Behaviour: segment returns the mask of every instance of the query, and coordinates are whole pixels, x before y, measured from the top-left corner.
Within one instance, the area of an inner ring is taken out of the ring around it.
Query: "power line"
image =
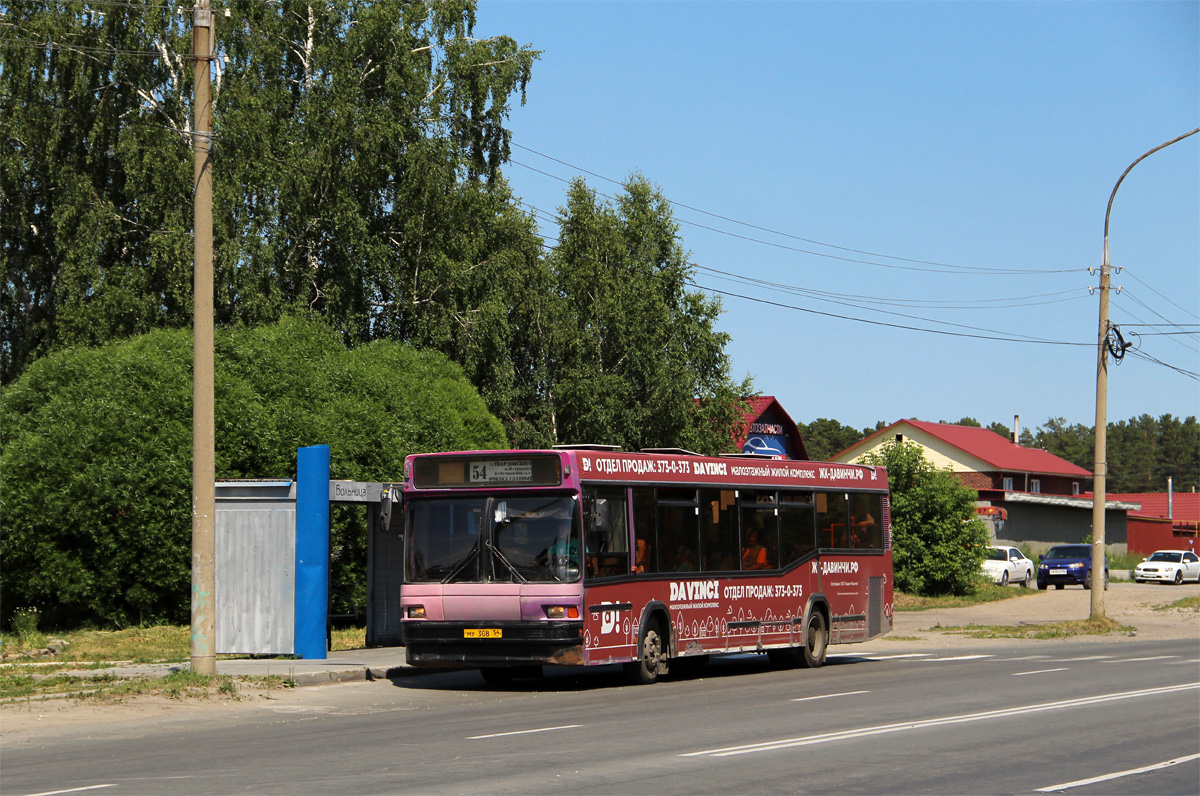
[[[1123,272],[1132,277],[1144,286],[1169,303],[1193,317],[1200,319],[1200,315],[1193,311],[1179,305],[1141,279],[1127,267],[1122,267]]]
[[[885,254],[831,244],[739,220],[668,199],[668,204],[752,229],[811,244],[849,253],[892,260],[917,265],[934,266],[930,268],[923,268],[882,263],[809,250],[736,234],[728,231],[684,219],[676,219],[682,223],[739,239],[815,256],[849,262],[906,270],[939,273],[972,273],[984,275],[1048,274],[1073,272],[1082,269],[1006,269],[952,264]],[[591,171],[512,141],[511,146],[518,148],[610,183],[623,186],[622,182]],[[509,162],[566,184],[571,181],[511,158]],[[612,199],[610,195],[599,192],[601,196]]]
[[[1002,342],[1028,343],[1065,346],[1092,347],[1094,343],[1059,341],[1031,338],[1025,339],[1014,337],[997,337],[989,335],[963,333],[917,327],[835,314],[734,293],[698,284],[689,280],[689,284],[702,290],[763,304],[839,319],[892,328],[949,336],[988,340]]]
[[[813,291],[735,274],[692,264],[688,264],[690,268],[703,270],[719,275],[718,278],[727,278],[736,281],[802,295],[806,295],[820,301],[913,320],[1003,336],[999,338],[984,338],[1017,341],[1022,337],[1027,342],[1045,343],[1045,340],[1029,335],[1023,335],[951,322],[903,313],[873,308],[854,301],[843,300],[847,297],[840,294],[823,291]],[[928,329],[917,329],[917,327],[899,326],[898,328],[914,329],[936,333],[948,334],[944,330]],[[521,203],[543,216],[547,214],[530,203],[522,201]],[[870,323],[876,322],[863,319],[831,314],[831,316]],[[738,294],[711,289],[717,292],[727,295],[758,300]],[[547,236],[541,236],[548,240],[553,240],[561,245],[561,241]],[[793,306],[792,308],[807,311],[807,309]],[[554,247],[547,246],[548,250],[557,251]]]
[[[107,54],[162,58],[164,53],[154,51],[130,50],[119,49],[108,47],[98,47],[56,43],[48,41],[44,42],[38,42],[16,39],[0,38],[0,45],[4,45],[33,50],[54,50],[92,54]],[[179,57],[191,57],[185,54]]]

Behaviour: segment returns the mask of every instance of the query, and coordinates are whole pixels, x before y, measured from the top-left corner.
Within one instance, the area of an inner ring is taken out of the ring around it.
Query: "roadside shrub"
[[[37,606],[47,627],[74,627],[89,623],[111,626],[161,622],[187,623],[190,610],[192,342],[190,330],[161,330],[103,347],[63,351],[41,358],[0,395],[0,604],[7,613],[17,606]],[[400,481],[405,454],[418,451],[505,446],[504,433],[459,369],[442,355],[383,340],[348,350],[335,331],[318,323],[289,318],[273,326],[218,331],[215,343],[216,470],[218,478],[295,476],[297,447],[330,444],[332,478]],[[333,577],[364,593],[365,555],[364,518],[338,518],[330,538]]]
[[[976,492],[962,485],[949,470],[938,469],[926,459],[920,447],[915,444],[891,440],[877,451],[862,456],[859,463],[887,467],[891,497],[891,516],[896,589],[924,596],[949,594],[960,595],[973,593],[981,582],[980,570],[988,542],[986,527],[975,515]]]

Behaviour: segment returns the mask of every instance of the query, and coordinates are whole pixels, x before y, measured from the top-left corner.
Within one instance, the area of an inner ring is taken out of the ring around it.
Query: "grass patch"
[[[187,671],[178,671],[160,678],[125,678],[107,674],[86,677],[54,674],[46,676],[37,676],[24,673],[7,673],[0,676],[0,700],[10,703],[43,698],[75,698],[102,701],[118,701],[136,696],[157,695],[176,700],[219,698],[240,700],[245,691],[266,692],[295,687],[295,681],[278,675],[257,676],[202,675]]]
[[[126,661],[136,663],[170,663],[188,660],[190,653],[190,629],[185,626],[163,625],[159,626],[131,628],[113,631],[95,630],[82,630],[59,633],[37,633],[30,635],[0,634],[0,641],[5,652],[31,652],[52,644],[56,640],[66,641],[65,645],[53,644],[58,650],[53,659],[60,662],[99,662]]]
[[[330,651],[340,651],[356,649],[365,649],[366,645],[365,636],[365,628],[349,628],[345,629],[335,629],[331,631]]]
[[[276,676],[207,676],[194,674],[189,670],[191,636],[189,627],[168,625],[134,628],[112,631],[82,630],[59,633],[43,633],[35,630],[31,620],[17,633],[0,635],[0,650],[10,655],[0,667],[0,700],[9,701],[53,697],[120,698],[153,693],[175,699],[198,698],[239,698],[244,689],[268,690],[294,686],[294,681]],[[184,670],[161,677],[124,677],[104,673],[105,669],[127,664],[181,664]],[[365,628],[349,628],[332,631],[331,652],[365,648]],[[219,655],[221,660],[245,657],[240,655]],[[86,676],[65,673],[88,671]],[[47,647],[55,651],[45,655]]]
[[[996,625],[939,626],[929,629],[931,631],[976,638],[1053,639],[1087,635],[1107,635],[1115,633],[1126,634],[1135,631],[1133,627],[1121,624],[1107,617],[1103,618],[1054,622],[1040,624]]]
[[[1171,603],[1154,607],[1154,611],[1164,611],[1176,609],[1188,610],[1200,612],[1200,596],[1193,596],[1177,600]]]
[[[894,594],[894,611],[921,611],[939,608],[957,608],[998,601],[1030,595],[1036,593],[1036,589],[1028,589],[1012,586],[999,586],[991,583],[981,585],[973,595],[949,595],[930,597],[908,594],[897,590]]]

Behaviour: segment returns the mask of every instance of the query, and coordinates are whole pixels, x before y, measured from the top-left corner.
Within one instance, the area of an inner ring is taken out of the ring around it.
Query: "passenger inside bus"
[[[650,559],[650,547],[647,541],[643,538],[636,538],[636,552],[634,565],[632,571],[635,573],[644,573],[648,571]]]
[[[674,571],[681,572],[691,572],[696,570],[691,551],[686,545],[680,545],[676,552]]]
[[[769,568],[767,550],[758,541],[758,534],[756,530],[752,529],[747,532],[746,545],[742,551],[742,570],[757,570]]]

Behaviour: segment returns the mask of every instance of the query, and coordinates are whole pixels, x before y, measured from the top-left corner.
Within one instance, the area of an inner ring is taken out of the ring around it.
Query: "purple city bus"
[[[653,683],[677,659],[705,660],[715,654],[762,652],[779,666],[821,666],[828,644],[862,642],[891,631],[893,595],[887,476],[884,468],[743,456],[705,457],[683,451],[627,453],[593,448],[416,454],[407,458],[403,494],[405,562],[401,595],[403,637],[409,664],[421,667],[479,668],[488,683],[505,683],[514,676],[540,673],[542,665],[579,666],[622,664],[632,682]]]

